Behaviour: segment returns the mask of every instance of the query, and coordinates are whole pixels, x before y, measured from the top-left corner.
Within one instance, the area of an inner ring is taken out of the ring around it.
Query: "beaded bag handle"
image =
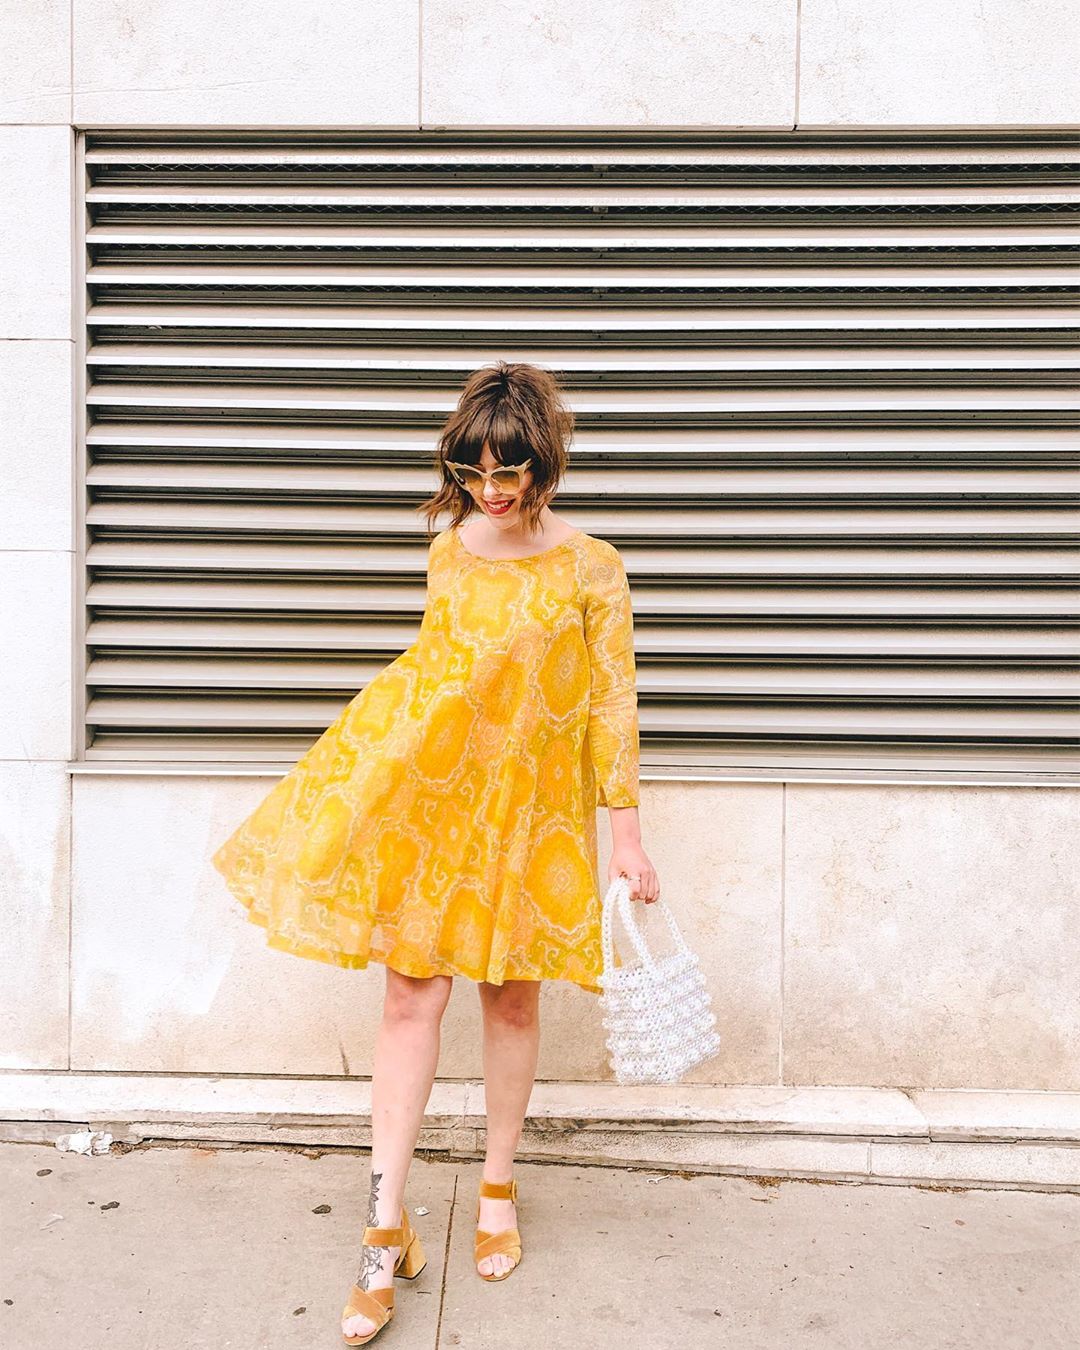
[[[602,954],[605,972],[614,968],[613,914],[617,904],[621,919],[642,962],[648,971],[655,976],[657,972],[656,964],[633,913],[633,903],[630,898],[629,879],[620,875],[613,880],[603,903],[602,922]],[[669,908],[661,896],[654,903],[658,905],[667,923],[677,950],[688,957],[692,954]],[[615,903],[611,898],[614,891]]]

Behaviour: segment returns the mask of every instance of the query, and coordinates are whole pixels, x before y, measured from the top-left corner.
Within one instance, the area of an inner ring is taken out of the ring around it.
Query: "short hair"
[[[467,377],[457,404],[441,430],[437,444],[436,467],[442,479],[438,491],[419,508],[427,517],[429,535],[434,532],[434,520],[447,508],[452,512],[451,526],[459,525],[478,509],[471,494],[456,481],[445,461],[479,465],[485,444],[497,462],[512,465],[530,460],[531,481],[521,500],[521,513],[527,532],[538,532],[541,510],[557,488],[568,464],[570,440],[574,429],[574,414],[563,402],[561,385],[552,371],[528,363],[510,363],[501,360],[494,365],[479,368]]]

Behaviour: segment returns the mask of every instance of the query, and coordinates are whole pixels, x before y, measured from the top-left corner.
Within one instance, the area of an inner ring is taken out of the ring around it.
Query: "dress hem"
[[[262,929],[268,946],[272,949],[346,969],[365,970],[372,961],[384,965],[401,974],[415,978],[429,978],[436,975],[464,978],[477,983],[484,982],[500,986],[508,980],[555,981],[571,983],[576,987],[597,995],[603,992],[599,985],[587,984],[568,975],[543,975],[507,972],[501,981],[488,980],[484,975],[447,965],[427,968],[420,963],[406,961],[392,951],[384,955],[373,951],[367,956],[332,950],[313,943],[290,938],[271,928],[265,915],[255,909],[253,900],[243,895],[234,896],[243,907],[247,919]]]

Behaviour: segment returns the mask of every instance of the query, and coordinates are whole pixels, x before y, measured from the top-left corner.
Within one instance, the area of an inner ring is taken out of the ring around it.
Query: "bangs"
[[[475,407],[463,418],[446,448],[446,458],[460,463],[479,465],[485,442],[498,463],[505,465],[518,465],[534,453],[526,427],[517,419],[507,414],[506,408],[504,404],[489,408]]]
[[[456,406],[443,424],[437,440],[436,467],[440,480],[436,493],[422,506],[431,530],[442,511],[450,510],[453,525],[459,525],[478,509],[471,490],[460,484],[448,463],[457,463],[479,469],[486,444],[496,466],[512,467],[527,465],[529,481],[521,497],[521,516],[529,531],[540,531],[544,505],[553,495],[567,467],[569,442],[575,426],[574,412],[563,404],[559,380],[551,371],[530,364],[501,362],[475,370],[467,377]]]

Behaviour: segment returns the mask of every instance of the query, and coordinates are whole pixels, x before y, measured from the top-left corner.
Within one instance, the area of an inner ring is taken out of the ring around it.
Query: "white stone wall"
[[[73,571],[73,323],[71,286],[72,246],[73,134],[54,95],[27,95],[12,112],[58,119],[54,124],[0,126],[0,389],[0,1066],[64,1068],[68,1054],[69,851],[71,780],[66,766],[72,755]],[[15,42],[16,56],[32,44]]]
[[[1080,1089],[1080,1001],[1075,996],[1080,913],[1075,824],[1079,794],[1058,789],[908,785],[646,782],[641,807],[645,840],[671,904],[705,968],[725,1036],[725,1053],[690,1077],[701,1083]],[[369,1074],[384,968],[348,972],[270,949],[208,861],[212,850],[269,788],[262,778],[79,777],[74,792],[72,972],[72,1066],[82,1070],[291,1074]],[[559,981],[543,989],[540,1079],[585,1081],[609,1078],[596,998]],[[444,1027],[439,1075],[451,1080],[481,1077],[478,1000],[471,981],[457,980]],[[652,909],[645,919],[658,951],[669,941],[663,919]]]
[[[902,6],[887,0],[647,0],[365,0],[362,5],[345,0],[235,0],[225,8],[214,0],[21,0],[0,5],[0,50],[5,53],[0,122],[10,124],[261,126],[531,127],[602,126],[841,127],[1072,124],[1080,120],[1080,8],[1070,0],[910,0]]]
[[[382,971],[343,972],[268,950],[208,864],[209,849],[270,785],[254,778],[70,776],[75,749],[74,399],[75,128],[90,126],[326,127],[875,127],[1055,125],[1080,121],[1080,8],[1066,0],[910,0],[904,7],[878,0],[604,0],[458,4],[448,0],[234,0],[25,0],[0,6],[0,604],[0,1068],[339,1075],[367,1073]],[[728,1049],[701,1081],[1080,1090],[1080,1010],[1073,957],[1079,945],[1077,793],[1059,789],[863,785],[646,783],[641,801],[646,844],[711,977]],[[591,1080],[608,1077],[594,1000],[576,989],[548,986],[540,1078]],[[439,1073],[453,1079],[480,1075],[476,997],[463,981],[449,1009]]]

